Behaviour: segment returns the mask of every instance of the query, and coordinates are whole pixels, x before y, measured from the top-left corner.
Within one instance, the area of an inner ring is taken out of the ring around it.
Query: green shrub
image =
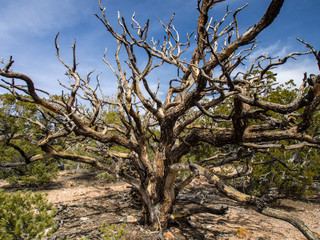
[[[125,230],[126,228],[126,223],[124,223],[120,225],[113,224],[109,225],[110,224],[103,223],[100,228],[100,231],[103,233],[102,238],[104,240],[124,240],[127,233]]]
[[[22,193],[19,191],[15,193],[5,193],[0,189],[0,239],[6,240],[41,239],[45,236],[49,236],[56,231],[55,223],[53,219],[56,212],[55,208],[49,203],[44,194],[37,193],[33,194],[30,190],[26,193]]]
[[[47,186],[50,182],[58,177],[58,169],[56,161],[48,160],[44,162],[39,162],[33,163],[25,167],[14,168],[8,169],[3,170],[2,174],[0,174],[2,178],[6,179],[6,181],[12,184],[21,183],[30,186]]]
[[[278,150],[273,150],[272,154],[280,159],[287,166],[285,166],[279,162],[275,162],[268,164],[254,166],[250,181],[251,194],[259,196],[267,195],[275,190],[275,196],[280,195],[294,197],[304,197],[312,194],[312,190],[310,187],[314,179],[316,179],[319,175],[320,164],[319,159],[319,152],[315,149],[301,149],[295,161],[290,161],[291,157],[292,157],[290,152],[281,152]],[[265,156],[259,155],[256,158],[260,161],[270,161],[271,159]]]
[[[116,180],[116,177],[106,172],[103,172],[97,175],[98,179],[99,178],[113,182]]]
[[[5,136],[0,143],[0,162],[5,164],[14,163],[23,163],[27,162],[26,156],[29,158],[44,153],[38,145],[34,144],[30,144],[30,142],[23,139],[15,139],[10,137],[16,134],[21,134],[30,138],[37,142],[44,136],[45,132],[32,122],[40,122],[45,125],[43,116],[36,106],[32,104],[19,101],[9,94],[0,94],[0,135]],[[0,168],[0,178],[5,179],[11,183],[20,183],[35,186],[46,185],[52,180],[57,177],[57,172],[58,170],[56,161],[53,159],[47,159],[43,161],[34,162],[26,166],[7,168]],[[56,140],[54,147],[57,148],[61,147],[61,142]],[[32,118],[32,121],[27,120]]]

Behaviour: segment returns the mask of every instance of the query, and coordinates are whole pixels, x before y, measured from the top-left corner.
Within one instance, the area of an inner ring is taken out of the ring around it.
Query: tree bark
[[[175,182],[176,173],[170,174],[165,178],[162,179],[158,178],[157,181],[154,178],[150,180],[146,191],[141,195],[143,195],[142,199],[146,207],[146,211],[147,223],[157,230],[164,229],[166,228],[168,223],[169,217],[172,212],[173,206],[175,201],[174,180]]]

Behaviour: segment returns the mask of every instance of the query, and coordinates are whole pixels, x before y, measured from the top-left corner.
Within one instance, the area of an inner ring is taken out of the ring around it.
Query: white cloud
[[[109,50],[108,57],[112,63],[114,56],[114,44],[109,43],[114,39],[105,36],[105,30],[100,22],[91,15],[98,11],[98,0],[92,0],[15,0],[3,2],[0,9],[0,56],[7,58],[12,55],[15,61],[14,66],[15,70],[31,75],[37,81],[40,87],[56,91],[57,79],[63,79],[65,70],[56,58],[53,42],[54,36],[60,30],[59,42],[63,59],[70,64],[72,56],[69,46],[73,43],[73,39],[77,37],[77,58],[80,64],[79,68],[83,69],[82,75],[96,67],[96,73],[104,72],[101,77],[107,94],[116,92],[114,76],[108,72],[107,67],[100,62],[106,46]],[[182,33],[189,30],[190,19],[196,11],[194,3],[180,4],[182,0],[174,2],[169,6],[161,2],[154,3],[141,1],[133,6],[125,1],[108,0],[102,2],[107,8],[108,17],[113,26],[118,26],[115,18],[117,9],[124,15],[131,16],[133,11],[137,10],[137,18],[143,26],[144,20],[150,16],[154,20],[150,29],[149,36],[155,35],[162,39],[163,30],[160,24],[152,17],[157,15],[166,23],[170,17],[173,9],[178,9],[175,22],[177,29],[182,29]],[[317,73],[316,65],[312,57],[300,56],[298,61],[290,60],[285,65],[274,70],[278,75],[278,81],[283,82],[294,79],[297,83],[301,82],[304,72]],[[269,56],[282,58],[295,49],[283,42],[277,41],[264,48],[259,46],[249,59],[248,64],[257,56],[268,53]],[[165,68],[165,70],[157,71],[149,76],[151,90],[157,89],[158,78],[161,82],[159,97],[164,95],[168,87],[168,81],[176,76],[176,70],[172,68]],[[185,56],[190,55],[194,48],[194,41]],[[225,6],[218,4],[222,10],[223,15],[225,12]],[[232,4],[239,4],[241,0],[232,0]],[[190,17],[186,18],[184,12],[190,13]],[[180,38],[185,38],[183,33]],[[177,8],[178,4],[182,5]]]
[[[258,45],[257,47],[250,56],[249,59],[251,61],[260,56],[277,57],[283,57],[289,54],[290,48],[290,47],[284,44],[280,41],[278,41],[274,43],[273,44],[263,48]]]
[[[277,77],[278,81],[282,83],[291,80],[292,78],[297,85],[297,86],[301,86],[302,80],[304,76],[304,72],[305,72],[309,75],[312,73],[318,74],[319,72],[316,61],[311,55],[307,57],[305,56],[300,57],[297,61],[292,60],[285,64],[281,66],[276,70],[277,74]]]
[[[295,59],[289,58],[287,62],[272,69],[273,73],[277,73],[277,79],[279,83],[283,83],[293,79],[295,83],[299,86],[302,82],[304,76],[304,72],[308,72],[308,75],[312,73],[318,73],[317,63],[312,55],[303,55],[301,56],[295,56]],[[278,41],[264,48],[257,48],[248,58],[247,64],[251,64],[253,60],[262,55],[270,57],[275,58],[275,62],[279,58],[283,58],[292,52],[297,51],[291,46],[286,44],[281,41]]]
[[[66,1],[58,0],[47,0],[43,1],[33,0],[17,0],[13,1],[7,1],[2,4],[0,10],[0,30],[1,34],[0,43],[0,57],[4,57],[5,62],[12,55],[15,62],[13,65],[14,70],[28,75],[34,80],[36,87],[42,88],[54,93],[60,92],[57,79],[63,79],[65,71],[63,67],[58,61],[55,55],[54,42],[54,36],[58,31],[62,31],[59,43],[61,42],[61,53],[68,63],[72,54],[69,47],[73,42],[74,35],[73,31],[76,29],[81,32],[80,24],[86,23],[93,18],[94,7],[97,7],[98,3],[94,4],[90,1],[84,0],[70,0]],[[73,40],[69,41],[70,35]]]
[[[91,6],[82,1],[81,5],[75,0],[64,1],[61,5],[61,1],[53,0],[40,1],[38,0],[17,0],[13,1],[6,1],[2,6],[0,12],[1,16],[0,23],[0,30],[3,39],[13,40],[19,35],[24,34],[36,36],[44,36],[44,35],[52,32],[52,30],[56,31],[64,26],[71,26],[80,20],[80,16],[84,14],[84,9],[89,12],[87,7]]]

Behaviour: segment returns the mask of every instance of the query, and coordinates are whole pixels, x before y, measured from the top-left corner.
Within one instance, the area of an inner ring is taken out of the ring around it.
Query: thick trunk
[[[162,188],[163,199],[161,200],[160,211],[160,215],[159,219],[160,221],[161,227],[166,227],[169,216],[172,212],[173,204],[174,206],[175,196],[176,198],[175,193],[174,184],[176,176],[176,173],[169,173],[166,177],[166,178],[163,190]]]
[[[168,139],[164,136],[170,135],[169,133],[161,136],[161,142],[158,146],[155,156],[153,164],[153,171],[148,181],[145,192],[145,196],[147,196],[143,200],[146,206],[146,211],[148,219],[148,223],[159,229],[161,228],[165,228],[169,217],[172,212],[172,208],[175,200],[175,195],[174,184],[177,173],[170,170],[170,161],[165,154],[169,151],[170,145],[170,141],[165,141]]]
[[[149,182],[147,191],[146,195],[149,198],[143,199],[146,206],[147,206],[146,211],[148,223],[157,229],[166,228],[169,217],[172,212],[173,207],[175,199],[174,182],[176,174],[168,174],[164,179],[158,178],[154,178]]]
[[[159,230],[163,228],[166,228],[169,217],[172,212],[173,207],[175,199],[175,193],[174,184],[176,176],[176,172],[170,172],[169,168],[165,168],[163,161],[156,160],[155,158],[155,164],[157,164],[157,171],[154,175],[150,177],[147,184],[143,187],[139,189],[141,197],[145,210],[145,219],[148,224],[153,226],[155,229]]]

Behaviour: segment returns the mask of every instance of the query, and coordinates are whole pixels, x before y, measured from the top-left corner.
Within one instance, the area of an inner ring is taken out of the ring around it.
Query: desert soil
[[[22,189],[47,193],[48,200],[57,206],[59,210],[57,215],[59,230],[49,239],[80,239],[85,237],[91,239],[101,239],[101,233],[99,229],[102,223],[122,225],[126,221],[126,239],[160,239],[158,233],[140,224],[138,220],[142,218],[141,207],[132,195],[130,186],[122,182],[111,183],[97,178],[95,174],[89,173],[74,173],[62,170],[58,179],[45,189]],[[229,206],[228,212],[223,216],[206,213],[199,213],[183,218],[171,223],[169,230],[164,232],[167,239],[183,240],[188,239],[203,239],[234,240],[238,239],[267,240],[281,239],[300,240],[306,239],[298,230],[288,223],[262,215],[250,208],[240,204],[221,195],[208,183],[196,180],[182,194],[182,198],[185,196],[205,200],[204,205],[216,208]],[[299,217],[311,230],[320,235],[320,197],[316,196],[307,201],[289,200],[278,200],[272,207],[288,212],[294,216]],[[178,208],[190,208],[196,204],[180,199],[178,203]],[[13,187],[2,181],[0,187],[8,191],[15,191],[22,188]]]

